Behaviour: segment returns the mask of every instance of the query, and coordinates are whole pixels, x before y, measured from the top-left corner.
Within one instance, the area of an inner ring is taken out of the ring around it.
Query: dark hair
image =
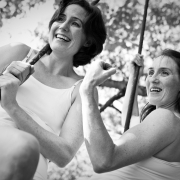
[[[59,8],[56,10],[49,23],[49,29],[50,29],[53,23],[58,20],[59,16],[64,12],[67,7],[68,6],[72,4],[76,4],[80,6],[86,10],[88,14],[87,19],[84,25],[84,31],[86,38],[89,42],[91,46],[86,47],[84,46],[74,55],[73,60],[73,65],[76,67],[90,63],[91,59],[93,58],[100,53],[103,49],[103,45],[106,39],[106,30],[102,15],[100,9],[95,6],[90,4],[85,0],[63,0],[65,1],[61,1]]]
[[[172,59],[176,64],[177,65],[177,69],[179,76],[180,79],[180,52],[170,49],[166,49],[164,50],[163,50],[159,56],[156,57],[168,57]],[[148,103],[147,103],[143,109],[142,110],[140,116],[141,121],[143,121],[146,117],[149,114],[154,110],[156,109],[156,106],[152,105]],[[175,105],[175,110],[180,113],[180,97],[179,95]]]

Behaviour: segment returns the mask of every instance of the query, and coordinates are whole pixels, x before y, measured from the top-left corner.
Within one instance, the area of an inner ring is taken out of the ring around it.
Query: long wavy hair
[[[180,52],[170,49],[165,49],[165,51],[164,49],[158,57],[168,57],[174,61],[176,63],[179,76],[180,79]],[[147,116],[149,114],[154,110],[156,109],[156,106],[152,105],[149,103],[147,103],[142,110],[140,116],[140,120],[143,121]],[[175,110],[180,113],[180,97],[179,95],[175,105]]]
[[[85,0],[62,0],[60,4],[59,8],[56,10],[49,23],[49,29],[51,28],[52,24],[56,21],[58,21],[59,17],[65,10],[69,5],[76,4],[80,6],[86,10],[88,14],[87,19],[85,23],[83,28],[86,38],[88,41],[90,45],[87,47],[84,46],[80,48],[80,50],[74,55],[73,60],[73,65],[76,67],[90,63],[91,59],[93,58],[100,53],[103,49],[103,45],[106,39],[106,30],[105,26],[101,12],[97,6],[94,5],[99,1],[93,1],[95,2],[91,4]]]

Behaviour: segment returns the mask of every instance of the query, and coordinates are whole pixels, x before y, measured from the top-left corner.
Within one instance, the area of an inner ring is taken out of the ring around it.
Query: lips
[[[152,87],[151,89],[150,87],[150,92],[161,92],[163,90],[161,88],[157,87]]]
[[[64,35],[59,33],[56,33],[55,36],[56,38],[62,40],[66,42],[70,42],[71,40],[71,39]]]

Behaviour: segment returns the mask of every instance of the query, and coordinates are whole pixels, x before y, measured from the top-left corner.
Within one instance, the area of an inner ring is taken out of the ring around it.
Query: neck
[[[73,61],[72,57],[60,57],[53,53],[53,52],[49,55],[44,57],[41,62],[42,62],[46,69],[48,73],[53,75],[70,76],[73,72],[74,74],[73,65]]]
[[[164,105],[156,106],[156,108],[162,108],[167,109],[175,113],[176,109],[175,111],[175,107],[178,101],[178,97],[176,100],[171,102],[168,104]]]

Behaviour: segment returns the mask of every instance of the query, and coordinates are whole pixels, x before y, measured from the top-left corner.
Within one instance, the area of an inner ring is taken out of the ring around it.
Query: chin
[[[149,105],[150,104],[155,106],[159,106],[160,104],[159,105],[160,101],[158,99],[148,98]]]

